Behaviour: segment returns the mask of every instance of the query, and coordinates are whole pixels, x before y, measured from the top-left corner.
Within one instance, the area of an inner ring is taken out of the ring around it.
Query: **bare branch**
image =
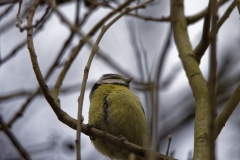
[[[206,8],[202,11],[197,14],[190,16],[186,16],[187,21],[188,25],[191,24],[195,23],[196,22],[203,18],[207,13],[208,11],[208,7]],[[226,3],[228,0],[221,0],[217,2],[217,6],[219,7]]]
[[[203,35],[206,35],[203,37],[202,38],[199,43],[196,47],[193,52],[198,61],[200,62],[201,58],[204,54],[206,50],[207,49],[211,39],[212,30],[209,34],[209,31],[207,37],[206,36],[207,33],[205,31]],[[224,14],[218,22],[217,24],[217,28],[216,32],[218,32],[218,31],[222,25],[226,20],[229,16],[230,14],[233,10],[236,5],[235,1],[234,0],[225,12]]]
[[[156,17],[147,17],[143,15],[129,13],[127,15],[138,18],[148,21],[163,22],[170,22],[170,18],[168,17],[154,18]]]
[[[1,21],[3,17],[7,15],[9,11],[13,8],[16,2],[13,3],[8,7],[6,9],[1,15],[0,13],[0,19]],[[1,3],[0,5],[1,7]]]
[[[154,155],[156,159],[157,160],[175,160],[175,159],[158,153],[151,150],[149,150],[139,146],[127,141],[124,141],[121,147],[126,150],[130,152],[143,157],[147,157],[150,155]],[[82,123],[81,128],[81,130],[82,132],[90,137],[92,137],[100,139],[105,142],[115,145],[119,142],[119,138],[112,135],[106,132],[99,130],[95,128],[94,127],[90,128],[86,125]]]
[[[215,131],[214,135],[215,141],[222,130],[229,118],[230,117],[237,106],[240,100],[240,84],[236,89],[233,94],[228,101],[226,105],[222,111],[217,118],[215,122]]]
[[[209,147],[208,149],[209,142],[207,137],[209,133],[209,128],[208,126],[210,121],[209,108],[209,95],[207,83],[204,78],[198,65],[198,62],[193,55],[192,47],[189,38],[187,30],[187,23],[186,19],[184,15],[184,5],[183,0],[171,0],[171,20],[173,27],[174,38],[179,54],[181,60],[189,82],[190,86],[192,90],[196,105],[196,111],[194,131],[194,160],[201,159],[209,159]]]

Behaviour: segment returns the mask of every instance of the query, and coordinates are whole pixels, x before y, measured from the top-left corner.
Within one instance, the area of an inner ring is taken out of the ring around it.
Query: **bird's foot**
[[[120,152],[122,151],[122,148],[121,148],[124,141],[128,141],[124,136],[120,135],[119,137],[118,135],[117,147],[117,151]]]
[[[94,127],[92,124],[86,124],[87,130],[88,130]],[[92,140],[92,141],[96,139],[96,138],[89,136],[90,140]]]

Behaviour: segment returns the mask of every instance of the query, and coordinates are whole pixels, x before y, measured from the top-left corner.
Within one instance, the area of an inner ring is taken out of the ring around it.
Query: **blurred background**
[[[172,135],[172,141],[170,149],[170,155],[180,160],[191,160],[193,152],[193,142],[195,105],[191,90],[177,52],[171,32],[170,22],[145,20],[132,15],[126,15],[111,26],[99,44],[100,50],[95,56],[89,72],[83,107],[84,124],[88,122],[89,92],[95,81],[105,73],[116,73],[135,78],[130,88],[137,94],[144,107],[149,127],[149,131],[157,145],[159,152],[165,154],[167,147],[168,135]],[[18,140],[34,160],[65,160],[76,159],[75,141],[76,131],[70,128],[58,120],[56,115],[38,89],[38,82],[33,71],[26,43],[26,29],[22,32],[15,26],[18,9],[18,2],[13,0],[0,0],[0,115]],[[54,69],[47,80],[49,88],[53,87],[64,64],[68,59],[73,49],[82,37],[76,34],[72,34],[68,26],[52,11],[47,9],[47,4],[43,1],[38,8],[33,23],[40,19],[46,13],[45,19],[34,29],[34,45],[40,67],[43,75],[47,75],[52,65]],[[217,59],[218,63],[217,70],[217,114],[221,111],[229,98],[240,83],[240,44],[239,15],[236,7],[218,32],[217,45]],[[67,74],[60,92],[61,108],[71,116],[77,119],[77,108],[84,68],[91,52],[91,45],[86,44],[78,54]],[[216,142],[216,156],[218,160],[223,160],[227,159],[240,160],[240,110],[238,106],[222,131]],[[105,16],[124,1],[122,0],[114,1],[97,1],[97,4],[80,0],[79,27],[84,36]],[[137,11],[140,16],[157,18],[168,17],[170,8],[169,0],[156,0],[143,9]],[[0,129],[0,160],[6,160],[23,159],[5,133]],[[83,160],[92,160],[96,159],[103,160],[107,159],[95,150],[88,137],[81,133],[81,151]],[[73,25],[76,20],[76,1],[58,0],[58,9]],[[208,4],[207,0],[184,1],[186,15],[193,15],[205,9]],[[203,18],[187,28],[193,49],[197,45],[201,37]],[[207,50],[202,58],[200,66],[205,79],[208,79],[209,63],[209,51]],[[23,21],[22,26],[26,25],[27,11],[33,2],[30,0],[22,2],[21,17]],[[220,18],[232,1],[228,1],[219,8],[218,14]],[[101,30],[98,30],[95,35],[91,37],[91,42],[95,42]],[[62,52],[59,60],[53,65],[56,58]],[[157,117],[157,124],[153,123],[153,117]],[[131,6],[135,5],[139,2],[133,2]]]

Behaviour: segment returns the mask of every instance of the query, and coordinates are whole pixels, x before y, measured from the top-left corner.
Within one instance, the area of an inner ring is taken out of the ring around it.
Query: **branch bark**
[[[209,101],[209,93],[207,83],[204,78],[201,72],[199,67],[198,62],[193,54],[192,48],[187,31],[187,22],[186,18],[184,14],[184,5],[183,0],[171,0],[171,20],[173,27],[174,38],[179,54],[181,60],[189,82],[190,86],[192,90],[196,105],[195,125],[194,128],[194,160],[210,159],[208,147],[209,143],[208,137],[209,133],[210,112]]]

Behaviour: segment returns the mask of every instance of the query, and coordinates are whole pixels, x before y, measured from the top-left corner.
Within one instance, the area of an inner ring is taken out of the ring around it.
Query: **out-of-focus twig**
[[[36,90],[16,90],[18,91],[13,91],[9,93],[4,94],[0,94],[0,102],[8,101],[11,100],[19,98],[28,96],[29,97],[36,92]],[[80,84],[75,84],[64,86],[60,89],[60,93],[63,94],[68,94],[74,92],[79,91],[79,86],[81,86],[81,82]],[[93,81],[92,81],[87,84],[87,89],[90,89],[91,87],[94,83]],[[40,91],[36,94],[42,96],[42,93],[39,89],[38,91]],[[50,87],[50,89],[51,91],[53,87]],[[46,81],[49,78],[45,78]]]
[[[2,24],[1,23],[0,31],[0,35],[10,29],[15,26],[16,22],[16,18],[15,17],[13,18]],[[21,18],[25,17],[28,13],[29,9],[29,5],[28,7],[27,5],[23,11],[20,16],[21,16]]]
[[[170,18],[168,17],[154,18],[156,17],[147,17],[143,15],[136,14],[130,13],[126,14],[129,16],[130,16],[142,19],[148,21],[163,22],[170,22]]]
[[[1,0],[0,2],[0,6],[7,5],[5,4],[13,3],[11,4],[18,2],[20,0]]]
[[[13,3],[5,9],[5,11],[1,14],[0,15],[0,19],[1,21],[3,17],[7,15],[10,10],[14,7],[15,3],[16,2]],[[0,4],[0,6],[1,6],[1,5]]]
[[[59,17],[61,18],[62,22],[64,22],[64,24],[66,24],[71,30],[73,32],[77,34],[81,37],[83,36],[82,32],[79,31],[77,25],[72,25],[70,21],[59,11],[56,5],[55,6],[51,0],[48,0],[48,4]]]
[[[24,148],[15,136],[8,128],[5,124],[4,120],[3,119],[1,115],[0,117],[0,121],[1,127],[2,129],[9,138],[18,151],[22,156],[25,160],[31,160],[31,158],[27,151]]]
[[[84,16],[78,25],[79,28],[79,26],[83,26],[83,25],[92,13],[93,13],[94,9],[90,8],[92,9],[88,9],[90,10],[86,13],[85,14]]]
[[[216,52],[217,46],[217,22],[218,19],[217,14],[218,9],[217,6],[217,1],[215,0],[211,0],[209,8],[210,8],[210,16],[212,20],[211,23],[213,35],[212,33],[211,38],[211,43],[210,54],[209,81],[208,79],[209,85],[209,97],[210,113],[211,118],[209,126],[210,130],[209,137],[209,144],[210,158],[211,160],[215,160],[215,149],[214,128],[214,124],[216,116],[216,95],[217,75],[217,50]]]
[[[27,42],[27,40],[24,40],[16,47],[6,56],[2,59],[0,59],[0,65],[2,65],[7,62],[10,58],[12,58],[17,54],[19,50],[25,46]],[[40,21],[39,20],[39,24],[38,22],[35,27],[36,27],[38,28],[34,31],[33,36],[35,36],[43,27],[44,23],[48,20],[51,15],[51,13],[50,13],[47,15],[42,17]],[[46,10],[45,15],[47,12]]]
[[[235,0],[239,13],[240,15],[240,0]]]
[[[156,68],[156,73],[154,79],[156,85],[154,88],[154,98],[153,115],[152,117],[153,125],[155,127],[151,128],[155,130],[155,132],[154,134],[150,136],[153,138],[152,141],[153,149],[157,151],[160,149],[160,144],[158,143],[157,145],[157,135],[159,135],[158,130],[159,115],[160,109],[160,104],[159,106],[160,98],[159,91],[160,89],[162,72],[163,70],[164,62],[166,62],[166,56],[170,47],[171,43],[172,31],[171,25],[169,31],[167,35],[166,41],[163,48],[160,53],[159,60],[157,61]]]
[[[80,20],[79,16],[80,18],[80,8],[81,8],[80,4],[80,0],[77,0],[76,3],[76,7],[75,20],[75,25],[79,25],[78,24]]]
[[[168,156],[170,148],[170,145],[172,140],[172,136],[170,134],[168,137],[168,146],[166,152],[166,156]]]
[[[16,26],[19,28],[21,28],[22,20],[20,15],[21,11],[22,4],[22,0],[17,1],[19,2],[19,4],[18,11],[16,17],[17,21]]]

